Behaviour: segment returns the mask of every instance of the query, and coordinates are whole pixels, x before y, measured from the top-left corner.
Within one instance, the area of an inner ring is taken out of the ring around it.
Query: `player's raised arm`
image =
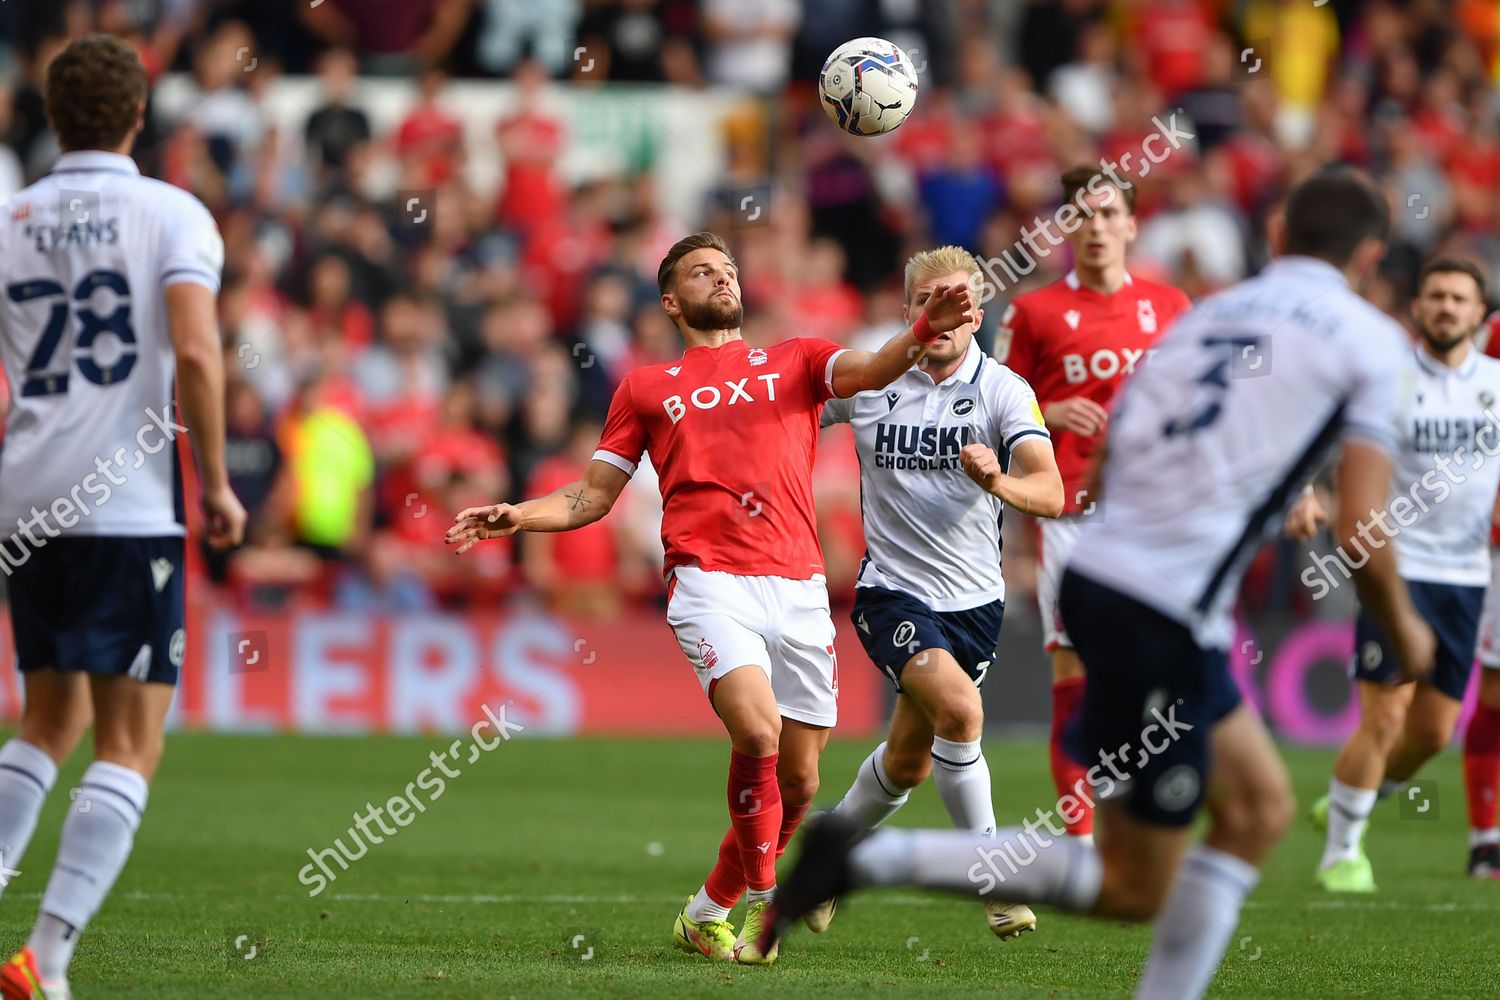
[[[225,456],[226,444],[224,374],[214,291],[196,282],[177,282],[165,288],[164,297],[176,359],[180,406],[190,430],[201,486],[201,499],[210,545],[221,550],[241,543],[248,516],[230,487]]]
[[[940,285],[928,300],[922,313],[908,330],[891,338],[878,352],[845,351],[836,358],[833,371],[833,388],[836,396],[847,397],[862,391],[884,388],[923,357],[929,344],[948,333],[977,319],[978,308],[970,288],[965,284]]]
[[[1392,460],[1376,446],[1358,441],[1347,441],[1339,468],[1339,506],[1335,522],[1335,538],[1345,553],[1359,552],[1368,554],[1363,563],[1352,571],[1362,606],[1373,614],[1396,650],[1404,676],[1414,679],[1430,673],[1434,662],[1435,640],[1431,629],[1414,608],[1406,585],[1399,575],[1392,536],[1382,516],[1387,503],[1392,475]]]
[[[1012,475],[1004,471],[996,454],[988,445],[976,442],[965,446],[960,455],[964,470],[980,487],[998,498],[1009,507],[1037,517],[1057,518],[1064,508],[1064,488],[1050,441],[1040,437],[1022,441],[1012,450],[1012,457],[1023,467],[1022,475]]]
[[[611,463],[597,459],[589,462],[581,478],[546,496],[513,505],[504,503],[466,509],[460,512],[445,536],[446,543],[459,546],[455,554],[462,554],[482,540],[507,536],[517,531],[555,532],[575,529],[595,522],[607,514],[629,481],[630,475]]]

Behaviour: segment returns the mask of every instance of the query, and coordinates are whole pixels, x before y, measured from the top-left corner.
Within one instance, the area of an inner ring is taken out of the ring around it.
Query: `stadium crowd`
[[[1107,158],[1138,185],[1139,234],[1132,265],[1200,296],[1253,272],[1267,257],[1262,221],[1290,185],[1319,163],[1337,159],[1367,168],[1386,186],[1395,220],[1391,252],[1369,297],[1403,318],[1420,260],[1442,246],[1500,267],[1499,7],[1471,0],[1410,2],[997,0],[524,0],[73,0],[0,5],[0,197],[46,172],[54,156],[38,84],[66,38],[99,29],[130,38],[155,78],[184,74],[191,95],[173,115],[155,107],[136,154],[146,171],[195,192],[216,215],[228,249],[221,309],[229,371],[228,414],[233,484],[252,515],[248,545],[207,569],[244,606],[331,605],[372,610],[480,606],[530,591],[557,609],[606,616],[626,601],[660,599],[659,503],[649,469],[642,469],[611,518],[579,532],[486,544],[481,558],[452,559],[441,539],[453,511],[481,502],[538,495],[570,481],[592,452],[614,384],[631,367],[678,358],[682,343],[659,307],[654,275],[666,246],[693,228],[728,232],[742,264],[748,339],[769,342],[805,333],[868,347],[900,328],[901,262],[914,250],[951,242],[993,260],[1057,203],[1062,168]],[[671,136],[633,158],[631,169],[570,184],[560,169],[570,125],[530,98],[552,86],[609,87],[734,88],[744,99],[718,128],[727,166],[704,204],[665,204],[650,178],[675,151]],[[824,55],[851,36],[888,36],[914,56],[923,84],[918,113],[888,140],[848,139],[826,122],[814,86]],[[856,463],[849,439],[829,432],[819,456],[819,509],[832,594],[847,599],[862,549]],[[485,138],[501,152],[498,184],[476,185],[450,87],[454,78],[506,79],[521,93]],[[281,130],[266,107],[286,75],[315,74],[318,96],[298,131]],[[367,81],[406,77],[413,99],[395,128],[379,128],[362,98]],[[983,344],[992,345],[1007,298],[1067,272],[1065,248],[987,305]],[[1031,591],[1030,531],[1015,517],[1007,526],[1006,574],[1018,597]],[[1168,120],[1193,137],[1157,162],[1123,159]],[[767,219],[747,226],[734,195],[758,184],[775,192]],[[434,190],[431,224],[404,219],[395,191]],[[1281,591],[1264,571],[1251,594]]]

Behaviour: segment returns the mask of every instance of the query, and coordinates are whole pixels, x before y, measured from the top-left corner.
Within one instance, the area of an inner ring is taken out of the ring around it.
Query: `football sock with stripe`
[[[756,757],[732,749],[728,790],[728,801],[732,827],[738,842],[741,862],[752,903],[757,898],[755,894],[768,892],[776,885],[775,852],[783,817],[783,812],[776,772],[779,754]]]
[[[1067,728],[1082,711],[1084,701],[1086,678],[1078,677],[1054,682],[1052,689],[1052,715],[1049,748],[1051,770],[1059,801],[1071,796],[1079,805],[1068,813],[1074,818],[1063,817],[1066,831],[1077,838],[1091,835],[1093,831],[1093,801],[1087,794],[1089,787],[1086,768],[1073,759],[1063,746],[1063,738]]]
[[[18,738],[13,738],[0,747],[0,864],[5,870],[0,873],[0,893],[19,873],[20,861],[35,830],[42,806],[57,778],[57,767],[50,757],[39,748]]]
[[[45,980],[66,980],[68,966],[81,933],[102,904],[128,859],[147,799],[147,782],[140,773],[110,762],[96,761],[84,772],[78,797],[64,821],[57,859],[42,900],[40,916],[28,942],[36,956],[38,970]]]
[[[957,742],[935,736],[932,746],[933,779],[940,797],[956,828],[992,832],[996,825],[991,794],[991,776],[981,748],[981,740]]]
[[[1327,868],[1342,859],[1352,859],[1359,856],[1361,838],[1377,798],[1377,790],[1360,788],[1344,784],[1336,778],[1331,778],[1325,849],[1320,867]]]
[[[882,760],[888,744],[882,741],[859,767],[854,781],[834,811],[867,828],[874,828],[892,815],[908,801],[910,789],[899,787],[887,774]]]
[[[1135,995],[1138,1000],[1195,1000],[1205,994],[1237,925],[1245,898],[1258,882],[1259,872],[1252,864],[1222,851],[1200,844],[1192,847],[1178,872],[1164,906],[1156,919],[1154,940]]]

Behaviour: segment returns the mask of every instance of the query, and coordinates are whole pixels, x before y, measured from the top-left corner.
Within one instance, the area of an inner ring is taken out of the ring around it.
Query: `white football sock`
[[[1486,830],[1477,830],[1471,829],[1469,836],[1469,844],[1471,848],[1492,844],[1500,844],[1500,828],[1491,828]]]
[[[142,774],[110,762],[96,761],[87,768],[80,783],[80,794],[64,820],[58,856],[41,903],[41,914],[27,943],[35,952],[39,973],[47,980],[65,980],[69,963],[81,933],[103,902],[127,860],[147,799],[147,784]]]
[[[769,902],[773,897],[775,893],[775,886],[759,890],[751,888],[747,888],[746,893],[746,901],[748,905],[753,905],[761,901]]]
[[[1176,876],[1166,903],[1155,921],[1155,937],[1135,994],[1136,1000],[1195,1000],[1205,993],[1238,923],[1243,902],[1258,881],[1259,871],[1251,864],[1228,853],[1200,844],[1190,850]]]
[[[1369,817],[1377,799],[1377,790],[1359,788],[1345,784],[1331,777],[1325,849],[1320,867],[1326,869],[1339,860],[1358,858],[1360,850],[1360,840]]]
[[[57,767],[50,757],[39,748],[18,738],[13,738],[0,747],[0,865],[8,870],[0,873],[0,893],[19,872],[20,861],[35,830],[41,808],[57,777]]]
[[[700,888],[686,908],[686,913],[689,919],[698,922],[727,919],[731,909],[715,901],[707,892],[705,886]]]
[[[854,782],[833,811],[867,828],[874,828],[897,811],[908,799],[910,789],[901,788],[891,781],[883,766],[883,757],[887,744],[882,741],[860,766]]]
[[[991,776],[981,750],[981,741],[956,742],[935,736],[932,746],[933,778],[940,797],[956,828],[988,832],[994,832],[996,824],[991,796]]]
[[[1080,912],[1091,908],[1099,894],[1102,868],[1097,849],[1074,838],[1050,835],[1045,831],[1010,827],[988,834],[976,831],[892,830],[877,831],[852,848],[850,863],[857,883],[876,885],[909,885],[1023,903],[1042,903]]]

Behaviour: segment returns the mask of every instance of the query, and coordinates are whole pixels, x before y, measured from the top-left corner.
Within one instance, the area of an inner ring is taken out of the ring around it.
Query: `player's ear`
[[[681,315],[682,310],[677,301],[675,293],[671,292],[665,292],[661,294],[661,304],[663,309],[668,315],[674,319]]]

